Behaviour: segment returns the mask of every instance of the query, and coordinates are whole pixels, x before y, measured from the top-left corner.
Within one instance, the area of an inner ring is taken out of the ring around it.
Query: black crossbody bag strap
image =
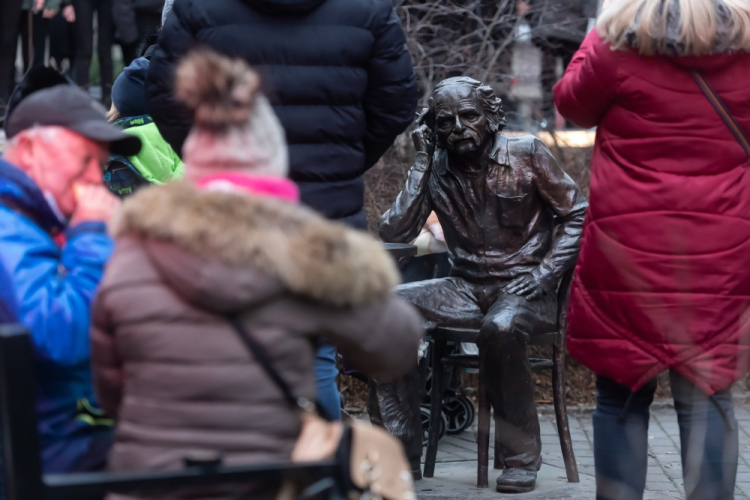
[[[289,407],[295,410],[302,410],[309,411],[308,405],[310,404],[306,399],[297,397],[292,389],[286,381],[276,369],[271,359],[268,355],[263,347],[250,335],[237,317],[233,316],[228,318],[230,323],[239,335],[243,342],[267,374],[282,393]]]
[[[750,161],[750,140],[736,121],[722,100],[707,80],[703,73],[696,71],[692,71],[691,75],[714,108],[722,120],[730,130],[738,142],[743,148]]]

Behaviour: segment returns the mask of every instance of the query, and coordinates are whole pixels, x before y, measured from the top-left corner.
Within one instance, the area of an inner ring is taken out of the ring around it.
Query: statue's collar
[[[507,137],[498,132],[495,136],[493,146],[490,152],[490,159],[497,164],[503,166],[510,166],[510,154],[508,145],[509,141]],[[435,171],[441,176],[446,174],[450,168],[448,164],[448,156],[444,149],[439,151],[434,167]]]
[[[490,153],[490,158],[496,163],[503,166],[510,166],[510,154],[508,145],[509,141],[507,137],[498,132],[495,136],[493,148]]]

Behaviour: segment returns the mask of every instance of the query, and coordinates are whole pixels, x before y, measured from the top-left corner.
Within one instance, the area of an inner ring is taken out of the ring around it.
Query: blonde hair
[[[705,55],[722,52],[750,51],[750,0],[610,0],[605,6],[597,24],[598,31],[615,49],[622,50],[635,47],[642,55],[670,54],[685,55]]]
[[[121,115],[119,111],[116,107],[114,103],[111,106],[110,110],[108,111],[106,116],[108,121],[111,123],[113,123],[121,117]]]

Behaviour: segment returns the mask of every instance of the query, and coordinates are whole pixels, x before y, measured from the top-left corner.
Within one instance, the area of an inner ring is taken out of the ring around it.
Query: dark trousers
[[[112,52],[114,25],[112,17],[112,0],[74,0],[73,4],[76,12],[76,47],[75,78],[77,84],[87,89],[90,84],[89,76],[94,44],[94,15],[96,15],[98,25],[97,38],[97,50],[99,62],[102,93],[102,100],[105,104],[109,104],[113,78],[113,71]]]
[[[557,62],[559,57],[562,61],[562,70],[565,71],[579,47],[579,43],[571,41],[552,39],[547,39],[536,42],[542,53],[542,69],[541,76],[542,98],[542,117],[547,123],[548,129],[554,129],[556,120],[555,113],[555,107],[553,89],[558,80],[557,69]]]
[[[730,391],[718,392],[711,398],[682,376],[671,370],[670,381],[679,424],[684,486],[687,500],[733,500],[738,460],[738,431]],[[633,394],[628,406],[631,390],[607,378],[597,377],[597,407],[593,416],[595,465],[598,500],[639,500],[643,498],[647,474],[649,409],[656,390],[655,380]]]
[[[4,0],[0,2],[0,117],[4,116],[5,109],[4,107],[9,99],[15,84],[16,73],[15,68],[16,51],[18,36],[18,22],[21,11],[22,0]]]
[[[19,20],[19,32],[21,36],[22,52],[24,68],[24,74],[32,67],[44,66],[46,47],[46,41],[49,29],[49,19],[43,18],[42,13],[32,15],[30,22],[28,9],[21,12]],[[31,46],[28,42],[31,34]],[[33,53],[30,53],[30,48]]]
[[[420,374],[416,368],[397,380],[386,382],[371,380],[367,404],[371,422],[386,429],[392,435],[398,438],[404,446],[405,452],[413,470],[420,469],[422,446],[422,434],[420,400]]]
[[[557,309],[556,298],[546,294],[533,301],[501,291],[507,283],[473,284],[459,278],[445,278],[401,285],[395,290],[398,296],[418,309],[425,321],[425,328],[429,330],[444,323],[457,327],[480,327],[478,342],[484,368],[480,376],[489,389],[489,397],[495,413],[496,429],[500,436],[500,447],[506,467],[536,470],[541,451],[540,428],[534,400],[534,385],[527,352],[528,342],[532,335],[555,330]],[[416,458],[408,452],[417,448],[413,441],[421,438],[418,373],[416,369],[403,380],[388,384],[375,384],[375,395],[379,401],[381,417],[386,427],[403,441],[410,461]]]
[[[49,35],[50,43],[50,59],[54,60],[57,68],[61,70],[63,61],[67,59],[71,68],[74,63],[75,57],[75,47],[76,27],[74,23],[69,23],[60,13],[50,21]]]
[[[143,51],[143,45],[147,37],[157,31],[161,25],[161,16],[148,12],[136,12],[136,22],[138,33],[138,38],[135,42],[127,44],[122,44],[123,55],[123,59],[125,67],[129,66]]]

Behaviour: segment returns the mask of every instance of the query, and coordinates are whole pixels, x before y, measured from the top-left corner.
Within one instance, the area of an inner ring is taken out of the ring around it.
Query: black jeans
[[[41,12],[32,16],[31,27],[29,20],[29,10],[22,10],[19,20],[19,32],[21,36],[22,52],[24,68],[24,74],[32,67],[44,66],[46,46],[46,41],[49,29],[49,19],[44,19]],[[30,28],[32,32],[31,35],[32,41],[31,48],[29,42]],[[30,47],[33,51],[33,56],[30,52]]]
[[[738,433],[731,395],[728,390],[717,393],[711,398],[682,376],[671,370],[670,381],[679,425],[684,484],[687,500],[733,500],[738,460]],[[643,498],[647,475],[649,410],[656,390],[656,380],[652,381],[635,393],[608,378],[597,377],[597,407],[593,416],[595,465],[597,489],[597,500],[639,500]]]
[[[50,22],[49,32],[50,46],[50,59],[55,61],[58,69],[60,69],[63,61],[67,59],[72,69],[75,59],[75,49],[76,27],[74,23],[67,22],[60,12]]]
[[[19,0],[5,0],[0,2],[0,117],[4,117],[5,106],[15,85],[16,72],[15,69],[15,63],[18,34],[18,22],[21,11],[21,6],[22,2]]]
[[[112,0],[74,0],[73,4],[76,12],[76,46],[75,79],[77,84],[87,89],[90,84],[89,76],[94,44],[94,18],[95,12],[98,25],[97,35],[97,51],[99,62],[102,93],[102,102],[109,104],[113,77],[112,47],[113,43],[114,24],[112,17]]]

